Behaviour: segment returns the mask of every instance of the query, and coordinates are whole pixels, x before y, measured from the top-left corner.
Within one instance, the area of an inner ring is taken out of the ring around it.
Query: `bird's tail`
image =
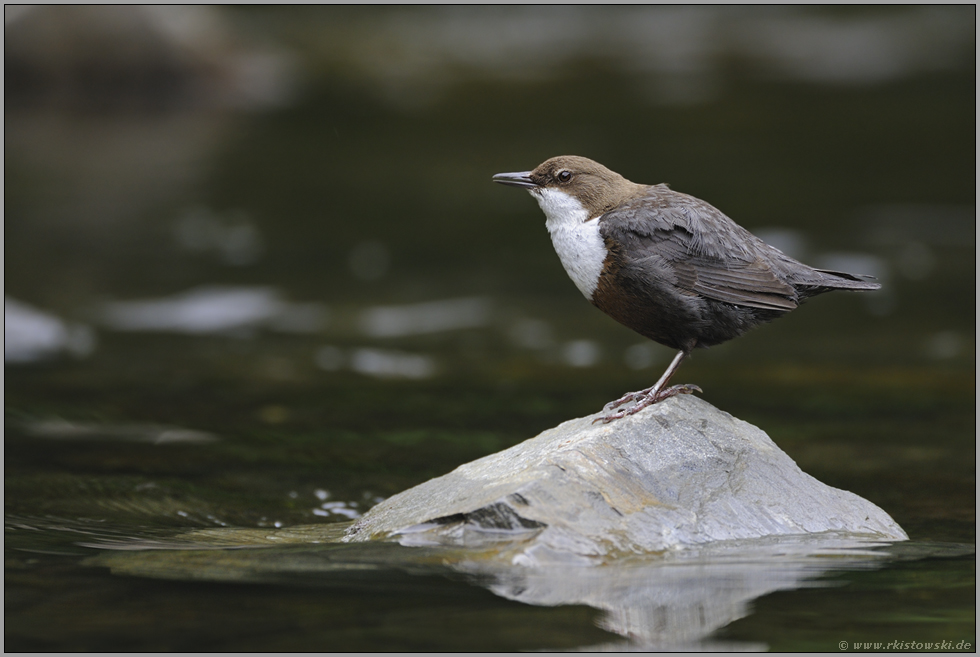
[[[816,271],[825,276],[816,286],[837,289],[860,290],[871,291],[881,289],[881,284],[877,282],[873,276],[863,275],[858,275],[842,272],[817,269]]]

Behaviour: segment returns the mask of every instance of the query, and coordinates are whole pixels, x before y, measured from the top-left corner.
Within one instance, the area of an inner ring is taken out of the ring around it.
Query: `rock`
[[[647,554],[714,542],[833,532],[876,540],[907,540],[907,535],[886,512],[856,495],[827,486],[804,472],[760,430],[692,395],[675,397],[609,424],[592,424],[601,414],[570,420],[512,448],[477,460],[392,497],[374,507],[347,531],[345,542],[394,539],[403,544],[479,547],[522,566],[552,563],[594,563],[629,554]]]

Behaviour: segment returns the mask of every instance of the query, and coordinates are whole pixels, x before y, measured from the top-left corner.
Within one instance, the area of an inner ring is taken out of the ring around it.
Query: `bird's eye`
[[[568,182],[571,178],[571,173],[566,170],[561,170],[557,175],[558,180],[561,182]]]

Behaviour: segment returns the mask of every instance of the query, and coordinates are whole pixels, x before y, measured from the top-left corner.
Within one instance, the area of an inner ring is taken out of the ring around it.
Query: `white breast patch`
[[[546,215],[546,227],[549,232],[555,249],[566,271],[574,283],[587,299],[591,300],[603,268],[605,259],[608,253],[599,231],[599,217],[589,220],[587,211],[576,198],[558,190],[545,188],[530,190]]]

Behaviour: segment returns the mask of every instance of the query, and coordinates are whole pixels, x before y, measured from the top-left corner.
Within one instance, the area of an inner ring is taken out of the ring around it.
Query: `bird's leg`
[[[610,403],[606,404],[605,408],[610,409],[616,408],[625,403],[645,397],[651,394],[656,394],[669,380],[679,367],[680,364],[687,355],[686,350],[680,350],[659,380],[652,387],[636,392],[628,393],[622,397]]]
[[[689,384],[676,385],[669,388],[664,388],[685,358],[689,354],[689,350],[681,349],[661,377],[654,386],[644,390],[627,394],[619,399],[608,404],[603,408],[611,410],[631,401],[637,402],[632,406],[597,419],[605,423],[636,413],[646,407],[669,397],[681,394],[689,394],[702,391],[698,386]]]

